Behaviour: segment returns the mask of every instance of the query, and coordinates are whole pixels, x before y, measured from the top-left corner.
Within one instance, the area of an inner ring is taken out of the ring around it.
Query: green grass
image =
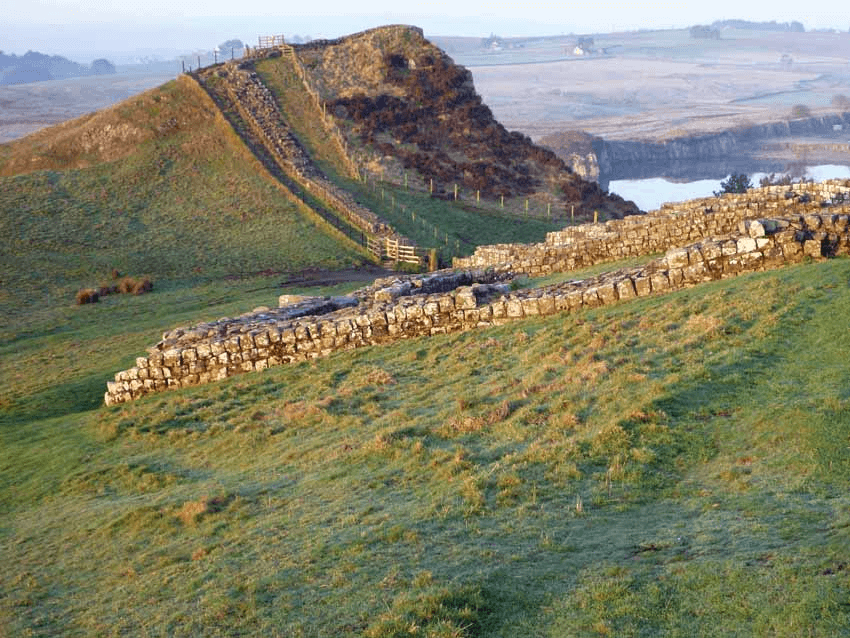
[[[423,248],[437,248],[444,263],[449,263],[452,257],[469,255],[479,245],[509,242],[541,242],[548,232],[562,229],[567,222],[549,219],[539,203],[532,203],[531,216],[524,213],[524,202],[506,201],[507,209],[502,209],[498,202],[476,201],[474,193],[462,193],[462,200],[457,202],[431,198],[428,193],[405,188],[403,184],[384,183],[371,179],[365,183],[346,177],[348,172],[338,146],[316,120],[317,108],[298,77],[292,71],[290,62],[285,57],[263,60],[256,67],[264,82],[273,92],[288,123],[316,163],[332,181],[352,194],[356,200],[375,212],[399,232]]]
[[[709,636],[837,636],[850,634],[850,573],[845,552],[850,542],[848,332],[840,319],[850,311],[850,261],[841,259],[758,274],[613,307],[352,352],[107,408],[99,405],[104,383],[168,327],[237,312],[268,301],[267,277],[242,286],[176,287],[144,297],[117,296],[96,307],[54,306],[0,349],[0,624],[8,635],[269,636]]]
[[[17,323],[47,305],[64,305],[79,288],[107,284],[112,268],[133,276],[150,275],[156,287],[214,281],[265,271],[296,272],[306,268],[336,269],[364,262],[364,257],[350,244],[339,239],[324,223],[299,209],[273,181],[211,108],[204,110],[203,92],[191,93],[184,84],[171,83],[162,88],[158,108],[173,110],[159,114],[168,122],[170,115],[195,118],[176,130],[141,143],[135,151],[122,159],[69,170],[48,170],[0,179],[0,234],[2,238],[0,303]],[[0,325],[6,331],[10,315],[3,316]]]

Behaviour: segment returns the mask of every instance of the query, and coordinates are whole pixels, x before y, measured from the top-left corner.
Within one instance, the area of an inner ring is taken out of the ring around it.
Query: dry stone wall
[[[408,246],[411,242],[395,232],[392,227],[370,210],[359,204],[348,193],[331,182],[314,163],[286,122],[273,95],[253,69],[250,61],[228,62],[195,74],[197,81],[225,111],[234,110],[248,125],[285,174],[332,207],[336,213],[360,230],[370,235],[395,237]]]
[[[379,281],[347,298],[306,300],[275,310],[263,310],[240,317],[171,331],[130,369],[119,372],[107,386],[104,402],[109,405],[130,401],[158,391],[196,385],[274,366],[328,355],[334,352],[425,335],[433,335],[498,325],[525,318],[575,311],[665,292],[811,258],[850,254],[850,215],[846,211],[741,220],[734,235],[704,239],[688,246],[672,248],[662,257],[640,267],[624,269],[587,279],[527,290],[514,290],[505,282],[513,274],[503,269],[469,270]]]
[[[835,180],[821,183],[805,183],[752,189],[745,194],[706,198],[673,204],[665,204],[660,210],[597,224],[584,224],[549,233],[545,241],[537,244],[503,244],[478,247],[472,256],[453,260],[456,268],[495,268],[502,271],[520,272],[535,276],[567,271],[602,263],[657,253],[706,238],[725,235],[734,232],[742,220],[768,215],[772,216],[819,213],[826,207],[835,212],[845,214],[850,210],[843,202],[850,204],[850,181]]]

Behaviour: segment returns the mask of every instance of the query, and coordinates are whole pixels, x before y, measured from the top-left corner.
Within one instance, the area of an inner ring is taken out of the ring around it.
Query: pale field
[[[749,124],[787,119],[793,104],[806,104],[815,113],[832,112],[831,101],[836,94],[850,94],[850,34],[724,31],[721,40],[695,40],[685,31],[595,35],[596,55],[581,57],[573,54],[575,35],[524,43],[523,48],[484,53],[454,41],[447,43],[454,58],[470,67],[477,89],[496,116],[509,128],[519,130],[534,138],[564,130],[581,130],[610,139],[663,139],[688,133],[712,132]],[[791,65],[781,64],[783,54],[791,57]]]
[[[483,49],[480,38],[431,38],[473,73],[476,88],[501,122],[534,138],[564,130],[581,130],[610,139],[666,139],[680,135],[719,131],[751,124],[787,119],[794,104],[806,104],[815,114],[835,111],[830,104],[835,95],[850,95],[850,33],[784,33],[725,30],[720,40],[691,39],[686,29],[594,35],[595,55],[580,57],[572,54],[578,37],[573,35],[507,40],[501,51]],[[87,78],[0,87],[0,143],[22,137],[34,131],[111,105],[174,77],[160,72]],[[783,54],[791,57],[791,66],[780,63]]]
[[[173,79],[175,74],[159,73],[123,73],[107,76],[76,78],[17,85],[0,86],[0,143],[23,137],[40,129],[104,108]]]

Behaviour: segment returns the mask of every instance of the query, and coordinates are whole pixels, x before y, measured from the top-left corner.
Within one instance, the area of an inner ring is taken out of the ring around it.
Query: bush
[[[722,190],[713,192],[715,196],[720,196],[726,193],[744,193],[753,186],[749,178],[746,174],[731,174],[727,180],[720,183],[721,189]]]
[[[145,294],[153,289],[152,281],[146,277],[142,279],[137,281],[136,281],[134,285],[132,290],[132,294],[137,295]]]
[[[841,94],[837,94],[832,98],[831,102],[833,106],[837,108],[846,109],[850,108],[850,99],[845,95]]]
[[[77,305],[82,305],[99,302],[99,291],[92,289],[82,289],[77,292],[76,297],[76,301]]]
[[[811,111],[808,106],[800,104],[792,106],[791,113],[791,117],[796,119],[801,118],[811,117]]]

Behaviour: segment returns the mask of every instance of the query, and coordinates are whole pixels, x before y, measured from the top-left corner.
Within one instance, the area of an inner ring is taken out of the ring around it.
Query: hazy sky
[[[210,48],[234,36],[253,43],[260,34],[310,35],[314,37],[332,37],[391,22],[420,25],[427,35],[552,35],[563,33],[588,33],[688,26],[726,18],[755,20],[800,21],[808,28],[850,28],[850,17],[837,0],[781,0],[746,2],[727,0],[693,3],[660,1],[644,3],[597,0],[590,2],[484,2],[477,0],[461,0],[415,4],[383,0],[296,2],[289,0],[239,2],[227,0],[10,0],[0,12],[0,50],[21,55],[29,49],[67,56],[80,61],[100,56],[125,57],[128,53],[181,52]]]

